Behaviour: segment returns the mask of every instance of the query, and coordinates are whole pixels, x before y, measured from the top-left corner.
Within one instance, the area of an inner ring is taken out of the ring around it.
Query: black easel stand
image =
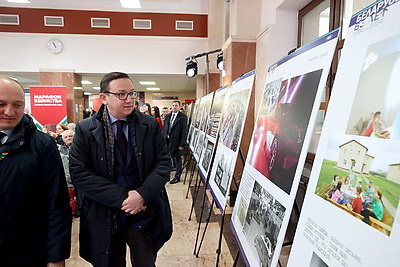
[[[303,186],[305,191],[307,190],[308,182],[301,179],[306,178],[307,180],[307,177],[303,176],[302,175],[299,184],[299,186]],[[293,209],[297,214],[298,217],[300,217],[300,210],[295,200],[293,205]],[[293,244],[293,240],[289,241],[282,244],[282,248],[286,246],[289,246]],[[282,267],[282,265],[279,259],[278,258],[278,263],[280,267]]]
[[[186,170],[184,180],[184,184],[185,184],[187,176],[188,173],[192,171],[191,170],[193,171],[193,165],[195,165],[195,162],[194,157],[192,153],[193,152],[191,152],[189,161],[187,165],[186,166]],[[191,181],[192,180],[189,180],[189,184]],[[187,196],[186,197],[187,199]]]
[[[182,170],[185,169],[186,169],[185,177],[183,181],[183,183],[184,185],[186,181],[187,171],[190,166],[191,163],[192,153],[191,149],[187,146],[186,145],[184,156],[184,158]]]
[[[204,211],[205,206],[205,202],[207,195],[207,189],[209,184],[209,180],[211,175],[211,172],[209,172],[206,178],[205,184],[204,187],[203,197],[202,201],[201,208],[200,216],[198,220],[198,227],[196,237],[195,245],[193,253],[197,258],[199,253],[202,242],[203,241],[206,229],[211,216],[212,208],[214,204],[214,198],[211,205],[210,208],[208,216],[206,220],[206,224],[197,253],[196,251],[197,245],[200,229]],[[214,152],[212,156],[209,168],[212,166],[215,158],[215,153],[217,152]]]
[[[196,177],[195,186],[194,196],[192,198],[192,202],[190,214],[188,220],[189,221],[191,221],[191,217],[195,206],[195,204],[198,194],[201,182],[201,178],[199,178],[200,176],[200,172],[197,168],[197,173]],[[189,186],[188,189],[187,194],[189,191]]]
[[[202,235],[198,248],[197,253],[196,250],[197,244],[200,231],[201,222],[204,208],[202,208],[201,214],[198,226],[196,238],[195,245],[193,253],[197,257],[198,257],[201,247],[202,243],[204,239],[207,228],[211,217],[212,211],[213,205],[214,207],[215,200],[213,199],[212,203],[211,203],[209,212],[206,220],[206,224],[204,229]]]
[[[240,249],[238,249],[238,250],[235,257],[233,265],[233,267],[236,267],[237,265],[240,253]]]
[[[222,215],[221,225],[219,239],[218,243],[218,247],[216,251],[217,255],[216,266],[218,267],[220,255],[221,253],[221,249],[223,230],[224,225],[225,211]],[[239,153],[243,166],[245,166],[245,162],[240,146],[239,148]],[[236,181],[235,177],[232,177],[232,179],[234,183],[237,190],[239,189],[239,186]]]
[[[186,198],[187,200],[188,196],[190,188],[194,174],[194,173],[196,169],[196,165],[197,165],[195,161],[194,157],[193,155],[192,159],[191,163],[192,162],[191,166],[192,165],[191,173],[190,175],[189,182],[186,194]]]

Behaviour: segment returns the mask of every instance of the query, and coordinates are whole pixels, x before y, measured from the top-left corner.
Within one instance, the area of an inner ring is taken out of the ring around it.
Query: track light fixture
[[[198,72],[197,61],[196,62],[192,59],[186,63],[186,75],[191,78],[196,76]]]
[[[223,52],[222,52],[218,54],[217,57],[217,61],[216,65],[217,63],[217,68],[222,71],[223,69]]]

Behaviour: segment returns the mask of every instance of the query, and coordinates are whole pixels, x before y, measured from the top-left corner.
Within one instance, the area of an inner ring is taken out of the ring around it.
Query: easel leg
[[[222,239],[223,235],[224,221],[225,217],[225,213],[222,214],[222,215],[220,231],[218,245],[218,247],[216,251],[217,254],[216,267],[218,267],[219,263],[220,256],[221,252]]]
[[[200,241],[197,253],[196,252],[196,257],[198,257],[201,247],[203,241],[205,236],[206,231],[208,226],[212,211],[215,201],[214,199],[211,204],[208,216],[206,220],[206,224],[204,229],[202,235],[201,241]]]

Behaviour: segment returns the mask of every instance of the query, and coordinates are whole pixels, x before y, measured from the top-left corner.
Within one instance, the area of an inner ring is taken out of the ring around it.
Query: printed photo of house
[[[353,139],[350,141],[343,144],[339,147],[339,157],[337,163],[338,168],[352,172],[363,174],[368,174],[370,170],[371,165],[374,158],[373,156],[367,154],[368,148],[360,143]]]

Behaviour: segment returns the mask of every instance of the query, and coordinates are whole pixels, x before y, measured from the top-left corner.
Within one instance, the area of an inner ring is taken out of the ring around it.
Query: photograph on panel
[[[400,99],[399,95],[400,71],[400,35],[395,36],[370,45],[367,49],[364,59],[363,66],[358,83],[355,97],[347,127],[346,134],[356,135],[389,140],[400,140]]]
[[[207,139],[207,144],[206,148],[204,152],[205,153],[201,164],[202,164],[202,166],[206,172],[207,174],[211,162],[213,151],[214,145],[215,144],[208,140]]]
[[[198,159],[199,158],[201,157],[201,154],[205,145],[205,143],[204,143],[207,139],[205,133],[201,131],[199,131],[198,138],[198,140],[195,147],[195,153]]]
[[[258,257],[261,266],[271,266],[272,259],[276,246],[277,240],[286,209],[283,205],[274,198],[272,194],[271,194],[256,181],[255,180],[244,224],[243,231],[249,244],[253,244],[252,249],[253,254]]]
[[[260,109],[248,154],[248,162],[263,175],[289,195],[303,144],[311,113],[322,72],[322,70],[317,70],[312,72],[307,73],[285,80],[277,80],[266,85],[262,98]]]
[[[214,177],[214,181],[223,195],[226,196],[226,194],[229,189],[230,183],[230,179],[233,172],[234,166],[232,155],[228,154],[221,153],[217,153],[216,158],[214,164],[218,164],[216,166],[216,172]]]
[[[319,176],[315,194],[324,199],[331,204],[347,213],[350,216],[367,224],[386,235],[390,236],[398,207],[400,198],[400,162],[398,154],[400,150],[400,142],[391,140],[377,139],[359,136],[339,135],[332,135],[329,139],[327,147],[324,153],[324,157]]]
[[[210,115],[210,119],[208,122],[206,133],[214,138],[216,138],[220,120],[221,120],[222,114],[223,105],[225,97],[225,93],[224,95],[215,96],[213,104],[211,110]]]
[[[224,115],[223,123],[221,127],[220,136],[221,140],[225,146],[236,152],[239,145],[238,143],[240,138],[241,133],[242,125],[245,121],[245,114],[247,110],[247,103],[250,91],[251,90],[244,90],[230,95],[226,111]]]

